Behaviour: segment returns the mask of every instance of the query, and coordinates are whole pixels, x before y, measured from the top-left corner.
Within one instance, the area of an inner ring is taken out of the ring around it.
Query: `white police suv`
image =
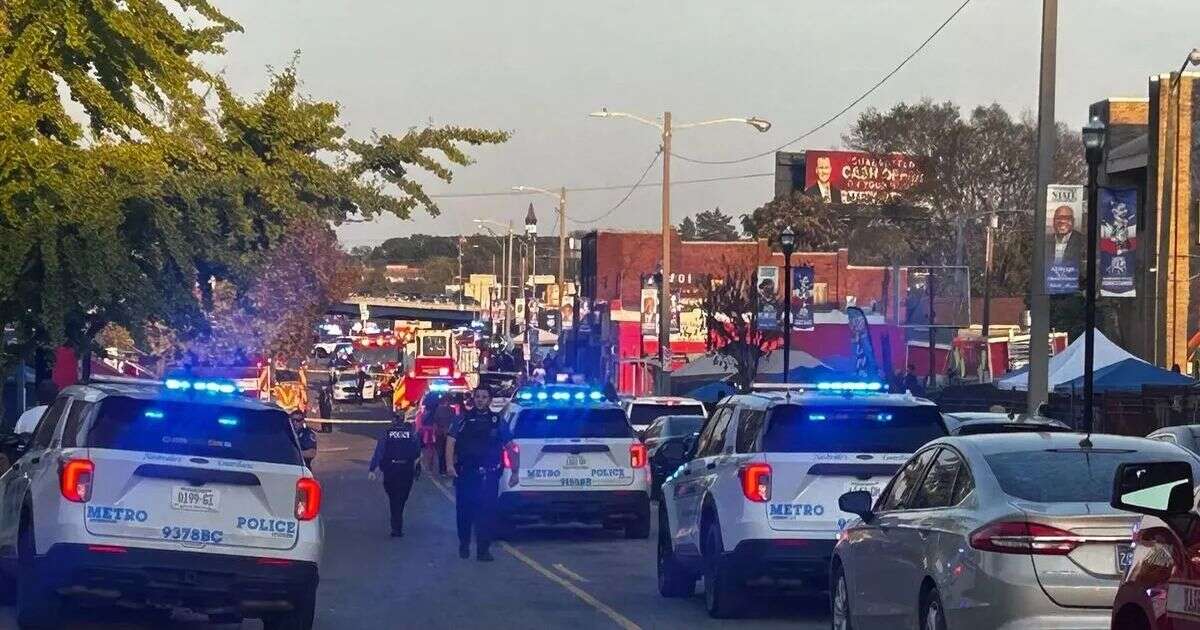
[[[116,605],[136,612],[138,620],[161,614],[164,625],[173,608],[187,608],[224,623],[259,616],[267,629],[308,629],[312,627],[323,533],[320,519],[321,487],[304,465],[297,441],[285,411],[238,395],[232,382],[169,379],[162,384],[98,383],[65,388],[44,414],[22,456],[0,479],[0,556],[7,579],[3,590],[16,597],[18,621],[22,628],[60,628],[62,610],[72,606]]]
[[[636,437],[620,407],[604,398],[600,391],[582,386],[557,385],[520,389],[505,408],[504,419],[508,424],[516,447],[516,460],[506,452],[499,496],[499,521],[502,532],[519,524],[576,522],[595,523],[614,529],[624,528],[627,538],[648,538],[650,530],[650,476],[645,445]],[[509,487],[509,478],[518,475],[518,485]]]
[[[840,531],[853,515],[840,512],[837,499],[846,491],[866,490],[877,496],[908,457],[927,441],[948,434],[935,404],[906,394],[882,394],[880,383],[842,382],[731,396],[723,400],[703,428],[691,458],[663,483],[658,542],[658,589],[666,597],[690,597],[699,576],[704,575],[706,609],[712,617],[732,617],[740,614],[748,584],[800,585],[822,590],[827,587],[830,555]]]

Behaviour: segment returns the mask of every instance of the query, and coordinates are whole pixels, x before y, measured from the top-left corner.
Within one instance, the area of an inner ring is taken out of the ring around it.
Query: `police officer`
[[[511,446],[512,438],[507,427],[496,413],[490,410],[491,394],[487,387],[479,386],[473,392],[474,407],[454,422],[449,432],[447,443],[448,474],[455,479],[456,493],[457,529],[460,543],[459,556],[464,559],[469,558],[472,529],[475,534],[478,561],[494,561],[489,549],[493,531],[502,463],[503,451]],[[509,484],[515,486],[519,479],[516,453],[510,451],[513,469]]]
[[[419,466],[420,443],[415,426],[401,415],[397,414],[385,433],[378,440],[369,468],[369,478],[373,481],[378,478],[377,470],[382,470],[384,487],[389,499],[390,509],[391,537],[403,537],[403,511]]]

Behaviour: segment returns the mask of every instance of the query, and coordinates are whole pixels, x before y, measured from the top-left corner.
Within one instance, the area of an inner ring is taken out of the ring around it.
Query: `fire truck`
[[[453,332],[449,330],[420,330],[415,333],[414,347],[415,353],[412,369],[396,384],[393,393],[393,409],[399,413],[417,405],[427,390],[430,382],[435,380],[453,386],[468,387],[467,380],[456,364],[457,349]]]

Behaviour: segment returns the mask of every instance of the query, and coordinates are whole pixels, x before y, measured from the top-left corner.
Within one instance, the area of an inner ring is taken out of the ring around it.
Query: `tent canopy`
[[[1188,376],[1155,366],[1135,358],[1123,360],[1096,370],[1094,374],[1093,388],[1095,392],[1116,391],[1139,391],[1143,385],[1175,385],[1186,386],[1195,384],[1195,381]],[[1059,390],[1073,388],[1077,391],[1083,391],[1083,376],[1066,383],[1058,386]]]
[[[1050,358],[1048,370],[1048,385],[1051,390],[1082,377],[1084,370],[1084,335],[1081,335],[1062,352]],[[1102,368],[1130,359],[1145,363],[1110,340],[1100,330],[1095,330],[1095,340],[1093,368],[1098,371]],[[997,388],[1008,390],[1028,390],[1028,369],[1008,376],[996,382]]]

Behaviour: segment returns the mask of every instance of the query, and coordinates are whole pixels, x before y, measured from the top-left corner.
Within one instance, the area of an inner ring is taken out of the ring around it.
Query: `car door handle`
[[[710,462],[706,464],[706,469],[711,470],[715,469],[716,467],[716,463],[714,462]]]

